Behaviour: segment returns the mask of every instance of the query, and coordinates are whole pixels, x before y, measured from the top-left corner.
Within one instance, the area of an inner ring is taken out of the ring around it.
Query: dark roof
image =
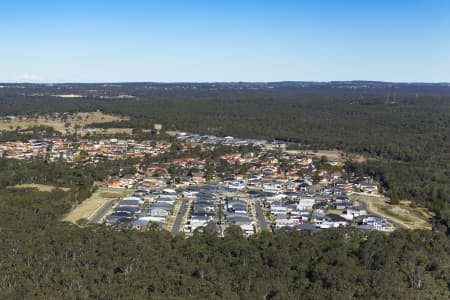
[[[313,209],[317,209],[324,208],[328,207],[328,203],[324,202],[321,202],[313,204]]]
[[[216,216],[216,213],[214,212],[206,212],[202,213],[192,213],[191,216],[194,217],[196,218],[194,219],[198,219],[200,217],[204,217],[209,219],[210,218]]]
[[[128,212],[135,213],[139,211],[140,209],[136,207],[132,206],[118,206],[120,207],[116,207],[115,210],[117,212]]]
[[[325,217],[327,220],[335,222],[342,222],[347,221],[346,219],[339,215],[335,214],[327,214]]]
[[[195,204],[204,204],[209,205],[213,204],[213,201],[210,199],[196,199],[195,202]]]

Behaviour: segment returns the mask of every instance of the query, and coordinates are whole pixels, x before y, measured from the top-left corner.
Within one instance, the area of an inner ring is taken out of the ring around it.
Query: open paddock
[[[50,192],[54,189],[58,188],[64,191],[69,191],[70,189],[71,188],[63,187],[58,187],[50,185],[38,184],[19,184],[21,185],[16,185],[9,187],[12,188],[31,188],[36,189],[43,192]]]
[[[105,123],[115,121],[127,120],[125,118],[118,116],[105,114],[101,112],[84,112],[80,113],[72,114],[57,117],[47,116],[32,117],[20,116],[13,118],[4,118],[0,120],[0,130],[15,130],[18,128],[24,129],[35,126],[42,126],[40,125],[51,127],[64,134],[68,133],[75,132],[76,128],[80,128],[92,123]]]

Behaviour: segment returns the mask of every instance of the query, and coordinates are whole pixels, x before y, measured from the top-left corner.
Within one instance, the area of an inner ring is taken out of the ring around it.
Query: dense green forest
[[[391,234],[353,230],[328,230],[314,234],[288,233],[265,233],[249,238],[244,238],[239,228],[231,228],[223,239],[219,238],[214,231],[207,228],[202,232],[197,232],[193,238],[171,237],[169,233],[156,229],[143,233],[125,230],[119,231],[101,226],[80,227],[59,221],[61,215],[69,209],[73,200],[71,193],[58,190],[47,192],[19,189],[2,189],[0,193],[0,246],[0,298],[5,299],[200,299],[377,299],[446,299],[449,295],[450,269],[450,240],[441,232],[418,232],[401,230]]]
[[[301,148],[333,148],[365,154],[369,159],[363,164],[348,162],[348,170],[372,175],[381,182],[393,199],[411,199],[430,208],[437,214],[433,231],[413,231],[399,230],[391,234],[344,229],[328,230],[312,234],[293,232],[262,233],[247,239],[233,226],[222,240],[207,228],[202,232],[196,232],[193,238],[175,237],[156,228],[144,233],[127,230],[118,231],[102,226],[79,226],[60,222],[62,215],[92,193],[92,183],[124,167],[129,167],[133,162],[103,162],[96,167],[86,166],[73,167],[63,162],[48,163],[44,160],[19,161],[0,159],[0,299],[187,299],[351,299],[448,299],[450,295],[450,241],[448,236],[450,189],[450,89],[447,85],[417,85],[357,82],[321,84],[280,83],[272,86],[261,84],[210,84],[24,85],[4,85],[0,90],[0,111],[2,115],[27,115],[100,110],[130,116],[131,120],[102,126],[151,128],[155,122],[162,123],[165,129],[271,139],[276,138],[298,142]],[[69,191],[55,190],[51,192],[6,188],[15,184],[29,182],[50,184],[60,187],[70,187]],[[1,134],[3,140],[40,134],[36,128],[34,133],[17,131]],[[81,93],[84,99],[57,99],[52,94]],[[114,99],[116,95],[134,95],[132,99]]]
[[[35,183],[70,188],[71,194],[72,204],[76,204],[86,199],[92,192],[94,187],[93,185],[95,181],[101,181],[107,179],[109,174],[119,174],[120,169],[126,170],[132,168],[136,161],[132,159],[117,161],[104,161],[95,165],[91,164],[84,164],[73,167],[68,163],[62,161],[50,162],[40,159],[20,160],[0,158],[0,190],[19,184]]]

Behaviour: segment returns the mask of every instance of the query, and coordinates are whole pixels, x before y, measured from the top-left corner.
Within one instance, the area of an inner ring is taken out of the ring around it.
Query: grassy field
[[[52,127],[56,130],[64,134],[75,131],[75,127],[83,127],[88,124],[93,123],[104,123],[108,122],[124,120],[122,117],[105,114],[101,112],[89,112],[85,113],[78,113],[71,115],[65,120],[61,118],[57,118],[53,119],[49,117],[41,116],[37,118],[29,119],[24,118],[26,117],[19,117],[13,120],[0,120],[0,130],[14,130],[18,127],[25,129],[29,127],[43,125],[50,127]]]
[[[34,188],[40,191],[47,192],[49,192],[58,187],[55,187],[57,186],[38,184],[20,184],[22,185],[17,185],[10,187],[13,188]],[[64,191],[66,191],[70,190],[69,188],[61,187],[58,188]]]
[[[370,196],[358,194],[352,194],[349,198],[364,203],[369,213],[371,213],[385,217],[398,225],[405,228],[412,229],[431,230],[431,218],[433,217],[432,213],[425,208],[413,206],[411,201],[400,201],[400,205],[392,205],[386,202],[384,197]]]
[[[97,130],[97,134],[105,134],[109,135],[114,134],[132,134],[132,128],[108,128],[106,129],[101,129]]]

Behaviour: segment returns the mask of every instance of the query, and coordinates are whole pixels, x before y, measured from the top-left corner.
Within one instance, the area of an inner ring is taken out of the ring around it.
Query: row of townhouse
[[[114,212],[106,216],[105,221],[106,225],[117,225],[130,224],[135,228],[139,230],[144,230],[151,224],[155,224],[156,226],[163,227],[166,221],[167,217],[173,213],[175,203],[178,197],[178,193],[171,189],[151,190],[141,186],[134,191],[133,196],[124,198],[119,201],[118,205],[114,208]]]
[[[191,233],[200,228],[210,225],[217,229],[218,217],[218,212],[220,207],[218,202],[216,198],[216,193],[209,187],[202,187],[195,190],[189,190],[185,191],[185,196],[193,199],[188,220],[187,221],[184,226],[184,231],[190,233]]]
[[[225,221],[227,226],[234,225],[239,226],[247,237],[255,233],[255,223],[253,219],[249,215],[249,211],[250,207],[248,198],[242,197],[226,197],[225,202],[225,210],[226,208],[225,217]]]
[[[368,217],[368,213],[366,209],[353,201],[348,196],[345,190],[341,188],[326,187],[316,192],[287,192],[268,197],[266,199],[266,203],[273,218],[274,229],[289,230],[297,229],[300,224],[308,223],[312,224],[318,229],[345,227],[350,225],[354,225],[361,229],[366,229],[388,231],[392,230],[392,226],[385,218],[372,216]]]

